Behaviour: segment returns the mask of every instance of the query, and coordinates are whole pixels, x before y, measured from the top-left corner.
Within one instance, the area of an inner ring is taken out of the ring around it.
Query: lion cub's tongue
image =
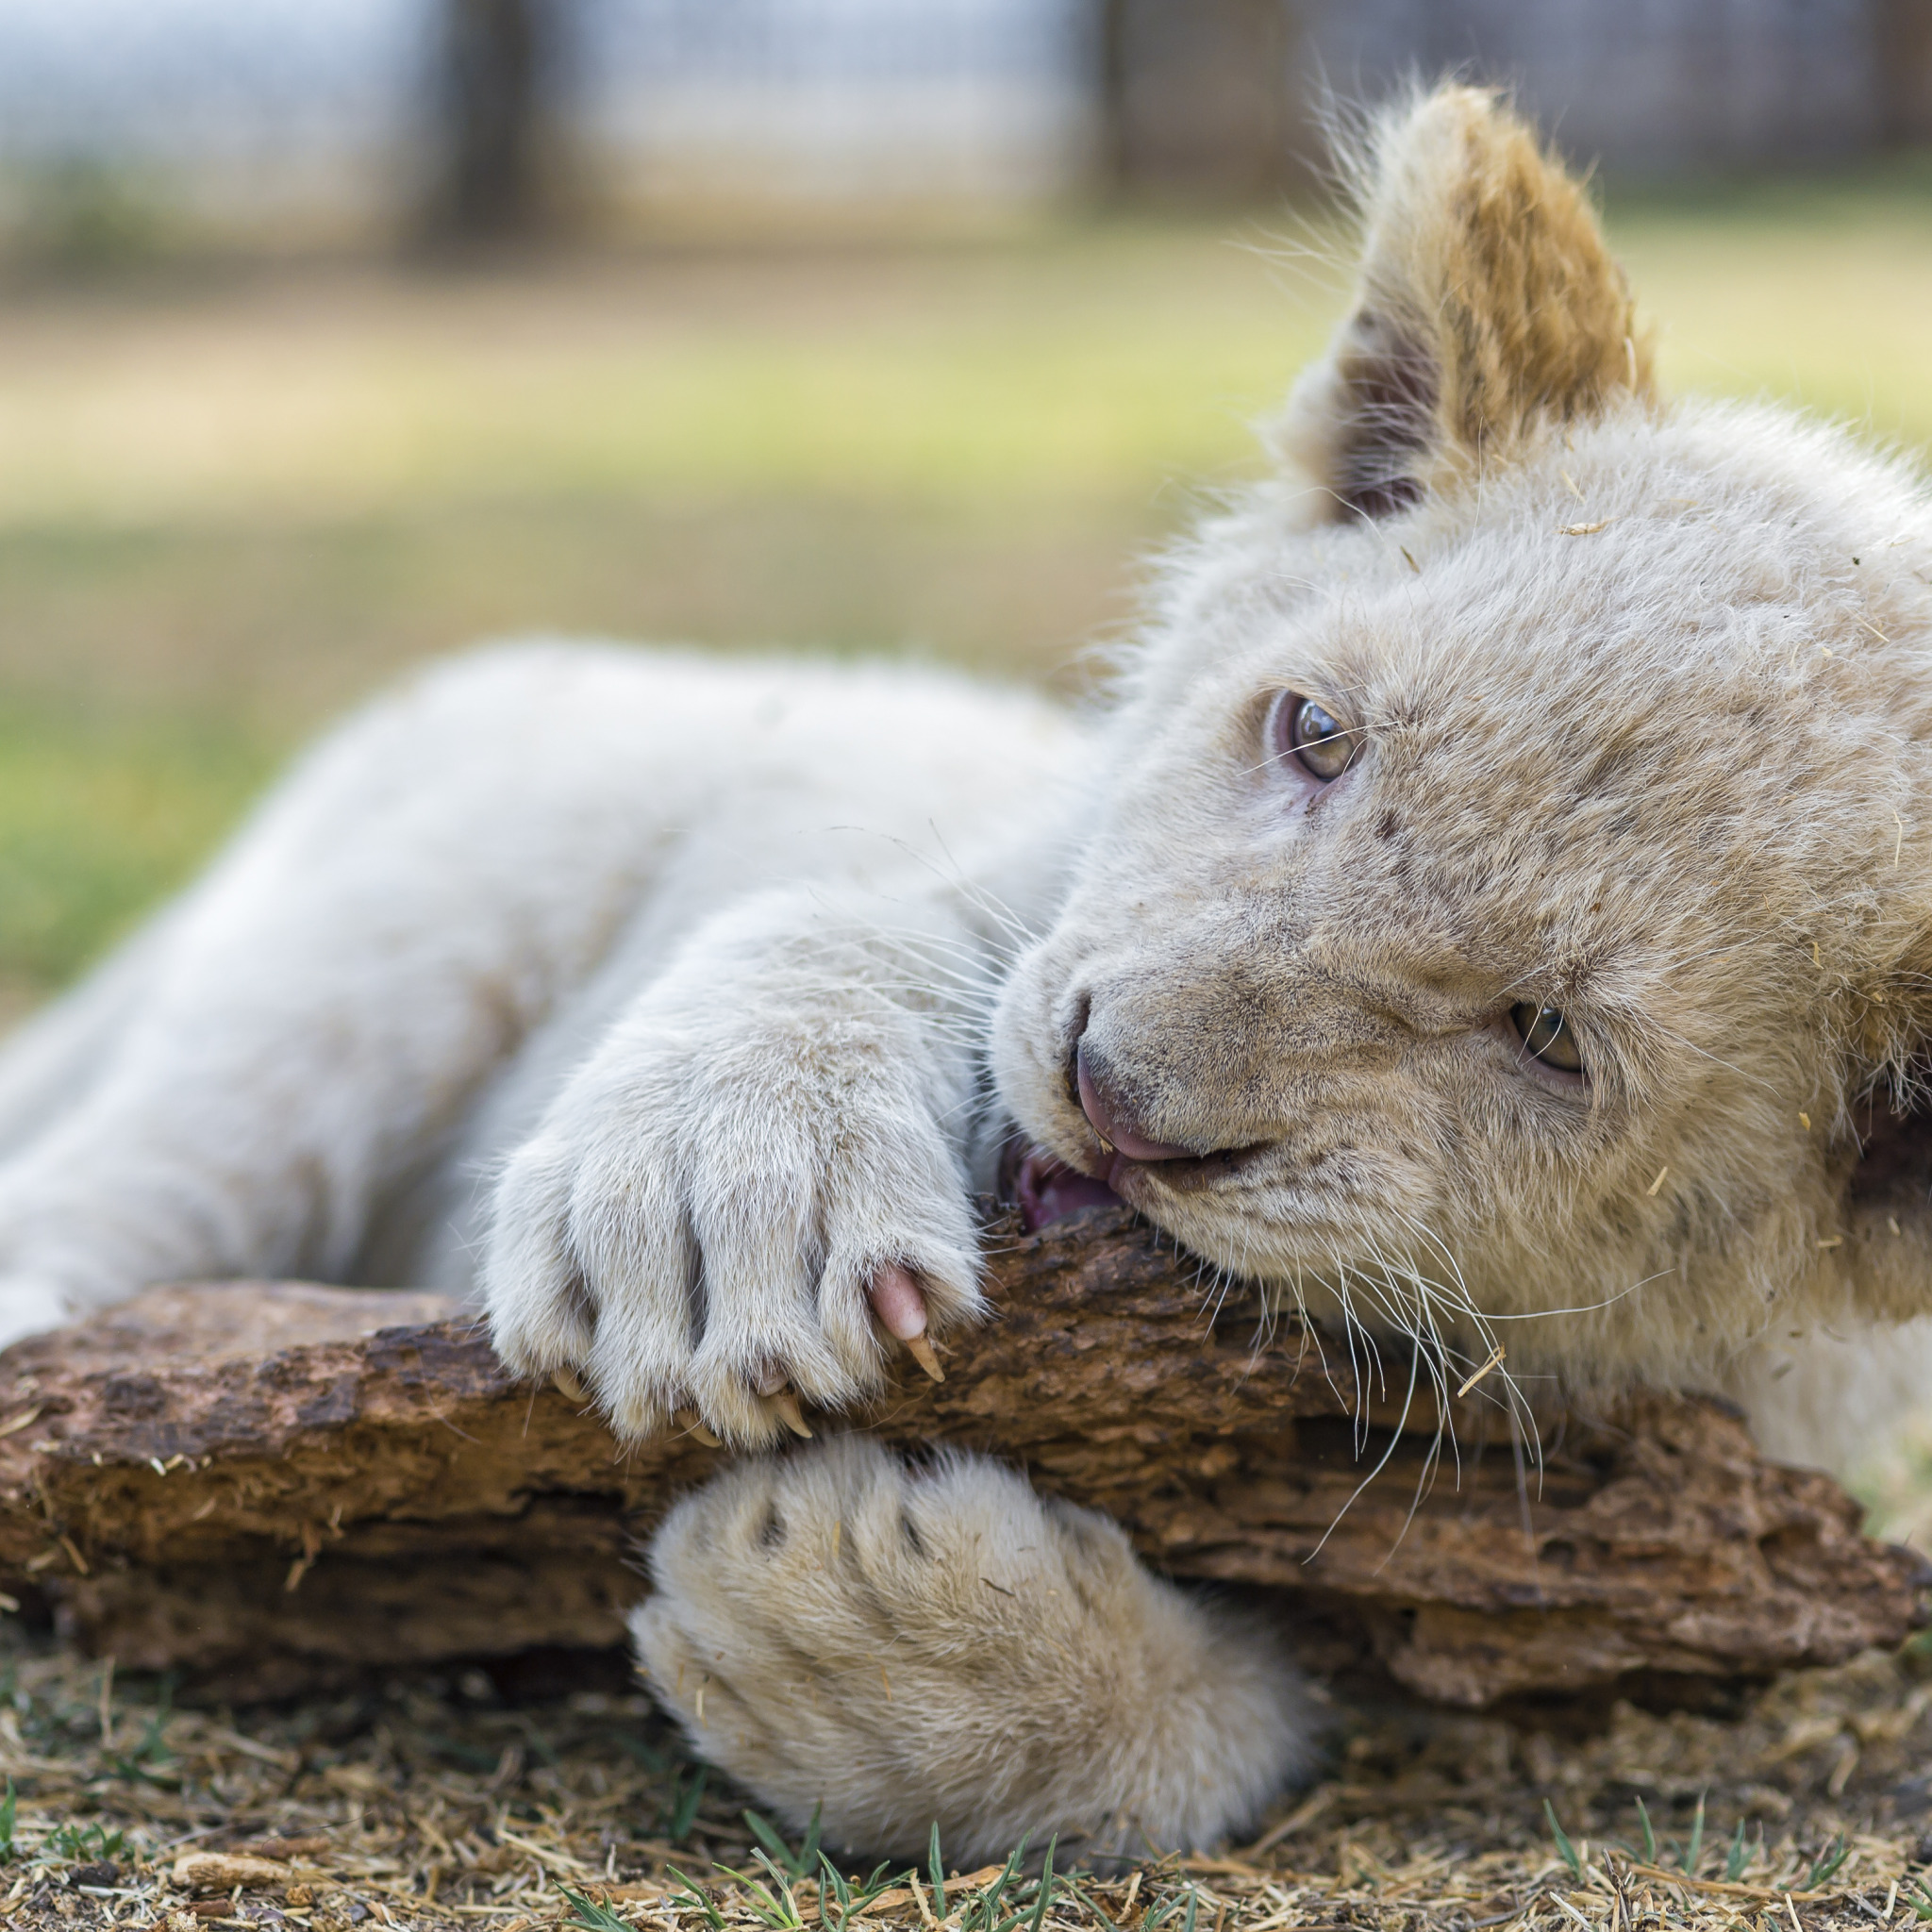
[[[1025,1229],[1031,1232],[1091,1208],[1121,1205],[1120,1198],[1105,1182],[1073,1169],[1037,1146],[1028,1148],[1020,1161],[1015,1177],[1015,1192]]]

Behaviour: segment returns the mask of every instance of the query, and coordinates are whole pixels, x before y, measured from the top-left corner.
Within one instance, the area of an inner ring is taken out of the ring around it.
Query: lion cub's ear
[[[1298,381],[1275,437],[1282,454],[1329,487],[1340,514],[1387,515],[1501,458],[1536,425],[1596,414],[1618,391],[1654,400],[1651,346],[1584,192],[1492,92],[1450,85],[1385,111],[1371,126],[1353,164],[1364,239],[1355,301],[1324,358]]]

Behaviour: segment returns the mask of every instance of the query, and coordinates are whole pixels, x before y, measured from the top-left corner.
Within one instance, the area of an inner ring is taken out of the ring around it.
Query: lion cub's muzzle
[[[1095,1141],[1087,1158],[1077,1169],[1034,1145],[1021,1151],[1012,1168],[1010,1190],[1030,1230],[1091,1207],[1118,1200],[1151,1208],[1163,1191],[1192,1192],[1229,1179],[1264,1149],[1265,1142],[1204,1148],[1156,1139],[1100,1049],[1083,1037],[1075,1040],[1068,1069],[1069,1098],[1077,1105]]]

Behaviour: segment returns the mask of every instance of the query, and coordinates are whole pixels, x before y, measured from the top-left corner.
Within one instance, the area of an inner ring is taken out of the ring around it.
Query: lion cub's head
[[[1051,1157],[1110,1186],[1212,1262],[1481,1361],[1500,1341],[1514,1370],[1698,1379],[1766,1326],[1932,1309],[1932,1137],[1909,1118],[1932,1028],[1932,500],[1906,470],[1775,410],[1661,400],[1625,288],[1581,192],[1491,96],[1447,88],[1382,120],[1361,170],[1365,241],[1357,301],[1324,360],[1298,383],[1278,433],[1279,474],[1176,557],[1116,713],[1086,847],[1058,923],[1020,959],[997,1013],[995,1060],[1005,1103]]]

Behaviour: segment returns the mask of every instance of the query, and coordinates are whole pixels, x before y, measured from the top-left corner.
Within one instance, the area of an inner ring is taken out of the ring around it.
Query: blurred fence
[[[1631,175],[1836,160],[1932,137],[1932,0],[0,0],[0,239],[58,254],[215,234],[297,247],[419,232],[437,222],[477,230],[677,206],[1033,202],[1104,188],[1239,193],[1277,189],[1311,165],[1320,95],[1373,95],[1404,75],[1455,70],[1512,84],[1573,153]]]

